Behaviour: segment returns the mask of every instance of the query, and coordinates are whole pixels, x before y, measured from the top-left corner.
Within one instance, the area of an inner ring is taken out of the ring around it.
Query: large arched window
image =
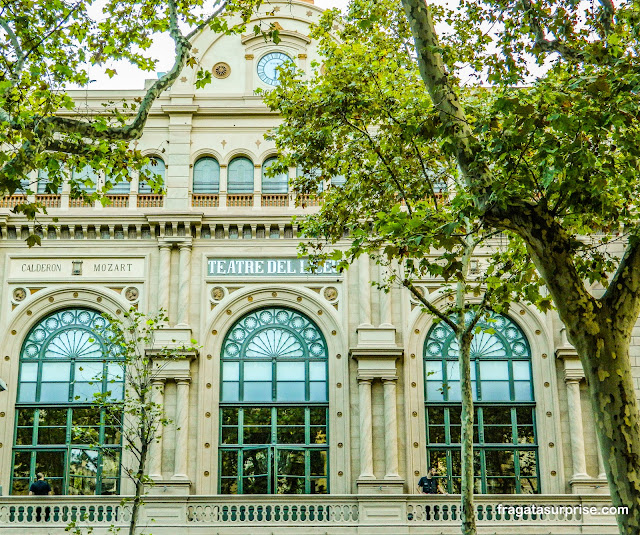
[[[95,393],[104,394],[115,401],[123,399],[124,370],[117,348],[109,343],[105,334],[108,323],[97,311],[81,308],[61,310],[45,317],[27,335],[21,350],[13,459],[12,494],[27,494],[30,483],[38,472],[43,472],[56,494],[118,494],[121,446],[121,428],[110,426],[104,410],[93,403]]]
[[[270,307],[257,310],[243,317],[229,331],[222,346],[221,365],[221,421],[219,454],[220,492],[224,494],[328,493],[328,478],[327,416],[328,406],[327,375],[327,345],[319,329],[309,318],[291,309]]]
[[[288,176],[285,172],[274,176],[266,176],[267,169],[277,161],[277,157],[271,157],[264,161],[262,168],[262,193],[269,194],[288,193]]]
[[[149,182],[162,182],[163,185],[167,183],[165,182],[166,174],[166,166],[164,161],[160,157],[154,156],[150,156],[150,163],[145,165],[141,170],[141,175],[139,181],[139,185],[138,192],[142,194],[153,194],[153,189]],[[142,175],[149,177],[146,180]]]
[[[245,157],[237,157],[231,161],[228,167],[228,178],[227,189],[228,193],[233,194],[252,193],[254,190],[254,166],[251,160]]]
[[[477,322],[481,330],[474,337],[471,348],[472,380],[475,410],[474,433],[476,493],[538,493],[539,485],[536,432],[530,346],[521,329],[507,317],[493,313]],[[424,355],[428,466],[435,466],[448,492],[458,493],[460,488],[460,442],[461,432],[460,409],[460,380],[458,362],[458,344],[453,330],[442,321],[432,327],[425,342]]]
[[[219,190],[220,176],[220,165],[216,159],[211,157],[205,157],[198,159],[194,166],[193,175],[193,194],[217,194]]]
[[[95,193],[98,181],[98,174],[91,166],[87,165],[80,170],[73,171],[73,177],[74,181],[78,182],[79,189],[87,194],[91,194]]]
[[[47,169],[41,169],[38,171],[37,194],[44,194],[48,193],[47,187],[50,183],[49,178],[49,174]],[[57,189],[56,193],[60,194],[62,190],[62,185],[60,184]]]

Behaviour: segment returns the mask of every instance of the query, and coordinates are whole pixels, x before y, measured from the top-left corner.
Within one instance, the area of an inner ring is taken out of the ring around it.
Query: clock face
[[[286,54],[279,52],[271,52],[262,57],[258,63],[257,72],[260,79],[265,83],[273,86],[278,85],[278,74],[276,70],[279,66],[286,62],[290,62],[291,58]]]

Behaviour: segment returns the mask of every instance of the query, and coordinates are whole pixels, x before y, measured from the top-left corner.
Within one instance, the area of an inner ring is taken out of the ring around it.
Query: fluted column
[[[372,398],[372,379],[358,379],[359,393],[359,408],[360,430],[360,460],[361,468],[360,479],[367,478],[371,479],[375,478],[373,470],[372,412],[372,406],[371,402]]]
[[[169,293],[171,284],[170,277],[170,267],[171,245],[166,243],[162,243],[159,245],[160,251],[160,263],[158,275],[158,292],[157,296],[158,302],[158,308],[162,308],[168,316],[169,310]]]
[[[156,440],[151,445],[149,469],[149,476],[153,479],[162,479],[162,462],[164,425],[158,424],[156,431]],[[164,418],[164,392],[165,378],[154,378],[152,382],[152,401],[156,410],[162,412],[160,418]]]
[[[191,243],[179,243],[179,277],[178,300],[178,308],[177,323],[181,325],[189,325],[189,315],[188,313],[190,301],[189,297],[190,279],[191,247]]]
[[[187,471],[188,451],[188,439],[189,387],[190,379],[186,378],[176,378],[177,388],[177,399],[175,425],[176,425],[174,468],[174,474],[171,479],[188,479]]]
[[[567,393],[568,411],[572,457],[572,479],[578,479],[587,477],[583,426],[579,383],[581,379],[573,377],[566,377],[565,381],[567,389]]]
[[[359,293],[358,297],[360,326],[372,326],[371,311],[371,294],[370,267],[369,256],[365,254],[362,254],[359,259],[358,278],[359,276]]]
[[[385,441],[385,479],[395,479],[399,478],[398,469],[398,439],[397,416],[396,379],[383,379],[384,407]]]

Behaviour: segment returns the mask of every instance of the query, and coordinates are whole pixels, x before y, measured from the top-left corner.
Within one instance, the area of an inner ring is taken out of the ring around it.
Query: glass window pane
[[[245,444],[271,444],[271,427],[244,427],[243,432],[243,439]]]
[[[531,384],[529,381],[514,381],[514,393],[516,401],[529,401],[533,399]]]
[[[119,450],[108,448],[103,449],[102,462],[102,478],[117,478],[119,474],[120,458],[120,454]]]
[[[262,381],[271,380],[272,376],[272,362],[244,362],[244,381]]]
[[[19,395],[18,402],[34,402],[36,394],[36,383],[22,383],[19,388]]]
[[[33,381],[33,382],[37,381],[38,363],[31,363],[23,362],[21,365],[21,374],[20,378],[21,382]]]
[[[450,381],[447,385],[446,392],[449,401],[461,401],[460,383],[456,381]]]
[[[221,450],[221,457],[220,470],[221,476],[233,476],[237,475],[238,467],[238,451],[231,451]]]
[[[445,443],[445,430],[444,426],[437,426],[429,425],[428,435],[429,443],[432,444],[441,444]]]
[[[243,401],[272,401],[273,396],[272,391],[272,382],[244,382],[244,392]]]
[[[484,443],[513,443],[512,428],[509,426],[484,426]]]
[[[440,401],[444,400],[444,393],[443,386],[442,382],[433,382],[429,381],[431,382],[427,382],[426,395],[427,399],[431,401]]]
[[[260,475],[269,473],[269,454],[267,449],[247,449],[243,451],[243,472],[244,476]]]
[[[98,382],[94,382],[92,383],[75,383],[73,386],[73,395],[72,400],[78,402],[83,402],[87,401],[92,402],[96,400],[94,394],[102,392],[102,384]]]
[[[277,401],[305,401],[305,382],[277,382]]]
[[[262,407],[260,408],[248,408],[244,409],[244,425],[270,425],[271,421],[271,409]]]
[[[326,427],[322,426],[323,427],[310,427],[310,444],[327,444],[327,432]]]
[[[429,424],[444,424],[444,413],[445,409],[438,407],[428,407],[428,420]]]
[[[13,479],[13,485],[11,491],[11,495],[28,495],[28,490],[32,481],[28,479]]]
[[[238,486],[236,477],[232,478],[226,477],[228,478],[222,478],[220,484],[220,494],[238,494]]]
[[[513,376],[514,380],[530,380],[530,361],[515,361],[515,359],[512,363],[513,367]]]
[[[508,407],[482,407],[483,415],[483,421],[485,425],[492,424],[511,424],[511,409]]]
[[[223,381],[239,381],[239,362],[222,362],[222,375]]]
[[[328,491],[327,482],[326,478],[316,478],[310,480],[310,494],[326,494]]]
[[[508,380],[509,377],[508,372],[508,362],[502,361],[480,361],[480,376],[481,380],[486,379],[501,380]]]
[[[104,371],[102,362],[81,362],[75,364],[75,381],[85,381],[90,382],[102,380]]]
[[[326,425],[326,417],[327,409],[324,407],[312,407],[309,409],[310,415],[310,423],[313,425]]]
[[[290,427],[278,427],[277,432],[277,437],[278,443],[285,444],[305,444],[305,427],[299,426],[292,426]]]
[[[35,473],[42,472],[47,479],[58,477],[63,477],[65,472],[65,465],[64,461],[65,453],[64,451],[36,451],[36,462]]]
[[[517,422],[519,425],[524,424],[533,424],[533,413],[534,409],[531,407],[518,407],[516,410],[517,418]]]
[[[518,451],[519,460],[519,464],[520,476],[531,476],[535,477],[537,474],[537,469],[536,452],[532,450],[527,451]]]
[[[124,395],[124,383],[107,383],[105,392],[108,397],[108,401],[119,401],[123,399]]]
[[[538,482],[536,478],[520,478],[520,494],[534,494],[538,493]]]
[[[17,451],[14,455],[14,477],[30,477],[30,470],[31,452]]]
[[[117,382],[124,381],[124,377],[125,373],[123,364],[118,363],[109,363],[107,373],[107,381],[113,381]]]
[[[518,443],[523,444],[535,444],[535,439],[534,428],[531,426],[518,426],[517,430],[518,436]]]
[[[34,409],[23,409],[18,411],[17,422],[17,426],[32,426],[34,422]]]
[[[236,427],[222,427],[222,434],[221,443],[226,444],[238,444],[238,431]]]
[[[69,401],[69,383],[41,383],[40,400],[42,402],[65,402]]]
[[[313,381],[325,380],[326,378],[327,366],[326,362],[309,362],[309,379]]]
[[[481,381],[482,397],[482,401],[502,401],[510,399],[509,386],[509,382],[505,381]]]
[[[277,451],[278,458],[277,467],[278,475],[292,475],[305,476],[305,456],[303,450],[285,450],[281,449]]]
[[[66,428],[50,427],[38,427],[38,444],[42,445],[53,444],[66,444]]]
[[[33,440],[33,427],[20,427],[16,429],[16,445],[31,445]]]
[[[69,381],[70,375],[70,362],[43,362],[42,367],[42,378],[48,381]]]
[[[222,425],[234,425],[238,423],[238,414],[240,409],[234,408],[226,408],[222,410]]]
[[[327,451],[323,450],[311,450],[309,456],[310,454],[310,475],[315,476],[323,476],[327,474]]]
[[[305,381],[305,362],[277,362],[277,380],[282,381]]]
[[[239,383],[235,382],[222,382],[222,392],[221,397],[222,401],[228,401],[226,402],[235,401],[239,401]]]
[[[305,409],[302,407],[284,407],[277,409],[277,425],[281,426],[286,425],[305,425]]]
[[[485,452],[485,458],[487,475],[515,476],[514,463],[514,452],[511,450],[493,450],[487,449]]]
[[[326,382],[310,382],[310,392],[309,401],[316,402],[322,402],[327,401],[327,386]]]
[[[98,451],[86,449],[72,449],[70,454],[69,467],[69,471],[70,475],[95,477],[96,476],[99,464],[99,456]]]
[[[487,493],[492,494],[514,494],[516,491],[516,487],[515,478],[487,478]]]
[[[438,361],[425,361],[425,378],[430,381],[443,381],[442,370],[442,362]]]

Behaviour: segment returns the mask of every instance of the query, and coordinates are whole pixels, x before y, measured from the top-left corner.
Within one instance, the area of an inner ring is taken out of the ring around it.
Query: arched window
[[[231,194],[252,193],[254,190],[254,166],[251,160],[245,157],[239,157],[232,160],[228,167],[228,180],[227,191]]]
[[[104,394],[115,401],[123,399],[124,372],[117,348],[111,345],[104,334],[109,324],[97,311],[81,308],[61,310],[45,317],[27,335],[21,350],[18,395],[16,406],[16,429],[13,456],[12,494],[28,494],[29,485],[38,472],[43,472],[56,494],[117,494],[119,490],[121,443],[121,428],[110,426],[104,410],[93,403],[95,393]]]
[[[79,182],[79,189],[87,194],[91,194],[95,192],[98,180],[98,175],[95,170],[91,167],[87,165],[82,169],[73,171],[73,177],[74,181]],[[88,185],[84,181],[89,181],[92,183]]]
[[[277,161],[276,157],[266,159],[262,167],[262,193],[271,194],[288,193],[288,176],[286,173],[282,173],[275,176],[266,176],[265,173],[267,169]]]
[[[121,178],[118,182],[116,177],[107,177],[107,182],[110,187],[107,193],[109,195],[129,195],[131,187],[130,181],[125,178]]]
[[[538,462],[530,346],[523,332],[511,319],[498,314],[492,313],[478,322],[481,331],[474,336],[471,347],[472,386],[475,403],[474,434],[476,493],[539,493]],[[460,445],[461,429],[460,380],[458,362],[458,344],[453,330],[442,321],[432,327],[425,342],[424,355],[428,466],[434,466],[449,492],[458,493],[460,489]]]
[[[222,348],[221,363],[221,426],[219,456],[220,492],[224,494],[328,493],[327,413],[328,409],[327,374],[327,345],[319,329],[309,318],[291,309],[270,307],[249,313],[237,322],[226,335]]]
[[[160,157],[154,156],[150,156],[150,163],[145,165],[141,170],[141,176],[140,176],[138,192],[142,194],[149,194],[153,193],[153,189],[149,183],[149,179],[154,182],[158,182],[161,181],[165,185],[166,169],[165,162]],[[142,175],[147,175],[147,179],[142,178]]]
[[[211,157],[204,157],[197,160],[194,166],[193,173],[193,194],[217,194],[219,191],[220,175],[220,166],[217,160]]]
[[[48,193],[47,190],[47,185],[49,184],[48,169],[41,169],[38,171],[37,194],[44,194]],[[62,185],[60,184],[57,189],[57,194],[60,194],[62,190]]]

